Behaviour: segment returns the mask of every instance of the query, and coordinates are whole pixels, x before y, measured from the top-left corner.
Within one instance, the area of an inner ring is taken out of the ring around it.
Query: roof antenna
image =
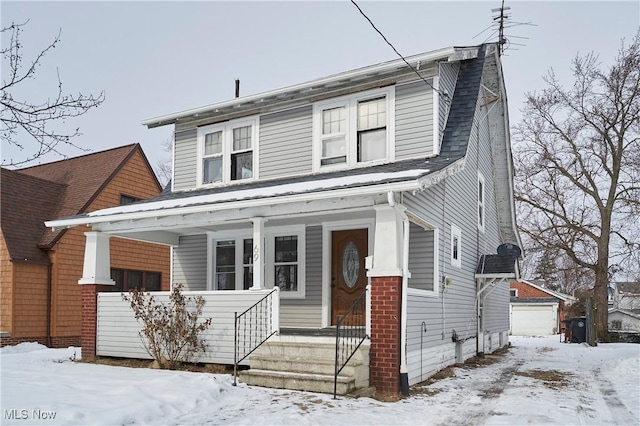
[[[499,15],[494,17],[493,20],[498,22],[498,43],[500,47],[500,54],[502,55],[505,49],[505,44],[507,43],[507,39],[505,38],[504,31],[505,26],[504,25],[505,19],[509,19],[509,15],[505,15],[505,11],[510,10],[510,7],[504,7],[504,0],[502,0],[501,7],[499,8],[495,8],[491,10],[494,13],[499,12]]]
[[[237,79],[235,81],[235,98],[239,98],[240,94],[240,81],[241,80]]]
[[[526,46],[523,44],[514,42],[510,39],[518,39],[527,40],[528,38],[505,33],[505,31],[517,26],[535,26],[537,25],[530,22],[520,22],[512,21],[510,13],[506,13],[512,8],[504,6],[504,0],[501,0],[501,7],[492,9],[490,10],[494,15],[492,24],[473,37],[474,39],[479,36],[489,31],[491,31],[490,35],[483,41],[483,44],[487,42],[497,35],[498,37],[497,43],[499,47],[499,54],[502,56],[508,50],[519,50],[513,46]]]

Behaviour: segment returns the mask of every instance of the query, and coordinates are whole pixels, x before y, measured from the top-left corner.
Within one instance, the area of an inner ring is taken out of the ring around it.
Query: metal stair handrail
[[[366,326],[361,325],[366,323],[366,297],[367,289],[365,289],[352,304],[342,317],[339,317],[336,324],[336,342],[335,357],[334,390],[333,399],[336,399],[337,391],[337,382],[339,374],[350,360],[364,341],[369,337],[366,333]]]
[[[234,330],[234,377],[233,386],[237,386],[237,365],[257,349],[272,336],[279,332],[279,318],[275,318],[278,314],[277,309],[275,314],[273,308],[274,299],[274,293],[278,293],[279,288],[274,286],[274,289],[243,312],[239,314],[235,311]],[[240,335],[243,332],[243,340]]]

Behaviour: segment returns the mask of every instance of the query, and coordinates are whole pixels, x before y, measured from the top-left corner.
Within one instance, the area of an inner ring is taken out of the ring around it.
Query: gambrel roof
[[[457,83],[452,97],[448,121],[444,131],[440,154],[436,157],[413,159],[366,167],[361,167],[330,172],[251,182],[187,191],[163,192],[160,196],[130,205],[113,208],[69,218],[78,223],[91,223],[113,217],[116,221],[123,216],[132,217],[147,217],[152,214],[167,214],[174,209],[187,208],[194,208],[224,203],[258,201],[263,199],[271,201],[274,197],[302,196],[333,191],[356,189],[380,191],[380,185],[399,190],[422,190],[439,182],[447,176],[460,170],[464,165],[464,159],[469,141],[485,63],[485,46],[475,47],[476,55],[461,62]],[[157,119],[154,123],[170,119],[165,117]],[[169,120],[176,120],[180,118],[173,117]]]

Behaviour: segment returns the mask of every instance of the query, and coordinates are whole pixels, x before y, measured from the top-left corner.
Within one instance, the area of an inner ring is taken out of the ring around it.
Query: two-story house
[[[123,205],[138,200],[158,196],[162,189],[140,145],[133,144],[108,150],[16,170],[1,169],[0,253],[0,346],[35,341],[53,347],[79,346],[82,326],[82,303],[78,277],[82,274],[85,248],[85,227],[75,227],[53,231],[44,227],[44,221],[52,218],[90,212],[108,207]],[[115,279],[114,290],[126,290],[130,288],[146,288],[150,290],[168,290],[170,286],[170,249],[166,246],[116,238],[110,241],[111,252],[109,276]]]
[[[612,302],[612,306],[609,310],[609,331],[618,332],[640,333],[640,282],[617,282],[608,288],[613,288]]]
[[[168,244],[173,247],[172,282],[209,295],[238,295],[277,288],[276,333],[268,342],[316,345],[324,337],[335,346],[336,325],[348,312],[362,311],[355,323],[371,338],[362,345],[369,353],[367,381],[382,395],[397,396],[402,381],[417,383],[444,367],[509,343],[509,281],[517,278],[517,265],[510,253],[495,253],[500,244],[520,244],[515,224],[507,103],[498,46],[492,43],[478,46],[442,49],[407,58],[383,63],[260,94],[243,97],[143,121],[147,127],[175,126],[174,168],[171,191],[149,201],[48,222],[54,228],[84,224],[92,227],[81,285],[109,284],[103,252],[110,237],[119,236]],[[306,368],[315,363],[311,355],[272,350],[270,356],[285,359],[303,358]],[[270,369],[255,359],[242,380],[263,384],[248,372]],[[307,373],[289,364],[301,382]],[[219,329],[216,343],[233,333]],[[218,363],[223,350],[206,358]],[[276,386],[289,386],[283,376]]]

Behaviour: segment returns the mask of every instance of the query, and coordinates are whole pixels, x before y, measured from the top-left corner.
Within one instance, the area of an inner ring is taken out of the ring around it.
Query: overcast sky
[[[88,2],[12,2],[3,0],[0,4],[2,26],[29,21],[22,35],[25,60],[31,59],[62,30],[62,41],[42,62],[36,76],[11,93],[16,97],[39,102],[56,93],[56,66],[67,92],[97,93],[104,91],[107,99],[99,108],[67,123],[71,129],[79,126],[83,135],[75,142],[93,152],[139,141],[153,166],[169,154],[162,152],[162,144],[172,136],[172,126],[149,130],[140,124],[141,120],[231,99],[234,95],[234,79],[240,78],[242,97],[398,58],[350,2]],[[513,22],[529,22],[536,25],[515,26],[505,31],[512,44],[503,59],[512,126],[518,122],[525,92],[543,88],[542,78],[551,67],[567,80],[570,61],[577,53],[598,52],[603,63],[611,64],[623,38],[632,39],[640,24],[640,2],[534,2],[506,1]],[[479,44],[491,37],[491,30],[473,38],[492,24],[492,9],[500,6],[500,2],[379,2],[359,1],[361,8],[404,56],[448,47]],[[28,154],[7,147],[2,143],[2,160],[18,159]],[[61,148],[67,156],[76,156],[84,153],[72,148]],[[49,156],[39,162],[61,159]],[[3,61],[2,74],[4,80],[6,71]],[[32,141],[22,140],[26,147]]]

